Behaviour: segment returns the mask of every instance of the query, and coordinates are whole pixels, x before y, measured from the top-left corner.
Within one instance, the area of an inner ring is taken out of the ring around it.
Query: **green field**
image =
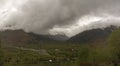
[[[1,44],[0,64],[1,64],[0,66],[120,66],[119,64],[120,58],[120,41],[120,30],[117,30],[113,32],[107,41],[106,44],[100,44],[102,45],[94,44],[82,44],[64,43],[46,43],[31,44],[21,45],[17,45]]]
[[[72,44],[44,44],[36,45],[32,44],[28,46],[17,46],[20,48],[15,48],[15,46],[4,46],[3,44],[2,48],[4,56],[2,57],[4,58],[3,61],[4,61],[3,66],[88,66],[90,65],[95,66],[95,63],[97,63],[101,66],[101,65],[104,66],[108,66],[108,62],[109,64],[109,66],[113,66],[113,64],[109,62],[112,62],[108,60],[111,58],[106,56],[109,56],[107,52],[106,54],[107,51],[104,51],[107,49],[102,46],[100,48],[100,46],[95,48],[91,48],[91,44],[90,46],[88,45]],[[49,54],[44,54],[37,52],[39,51],[25,50],[21,49],[21,47],[27,48],[28,49],[32,49],[30,48],[38,50],[44,49],[45,50],[47,51],[45,52]],[[53,61],[50,61],[51,60]]]

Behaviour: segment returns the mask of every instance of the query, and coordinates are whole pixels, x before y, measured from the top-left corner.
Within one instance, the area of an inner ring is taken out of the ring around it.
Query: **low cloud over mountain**
[[[119,15],[120,9],[120,0],[0,0],[0,29],[1,31],[6,30],[17,30],[21,29],[27,32],[32,32],[38,34],[53,34],[51,35],[63,34],[68,35],[66,36],[71,37],[77,34],[86,30],[88,30],[96,28],[103,28],[107,27],[111,25],[118,26],[120,26],[120,13]]]

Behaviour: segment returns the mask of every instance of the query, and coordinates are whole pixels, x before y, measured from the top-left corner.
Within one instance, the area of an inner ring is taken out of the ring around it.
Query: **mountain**
[[[30,35],[34,37],[37,41],[46,42],[61,42],[65,41],[69,39],[67,36],[63,35],[40,35],[31,33],[27,33]]]
[[[49,42],[47,43],[52,42],[59,42],[64,41],[68,39],[69,38],[64,35],[53,35],[55,36],[49,35],[39,35],[32,33],[27,33],[22,30],[7,30],[5,31],[1,31],[0,34],[2,42],[2,43],[7,44],[27,44],[34,43],[45,42],[43,43]]]
[[[112,26],[102,29],[94,29],[85,31],[74,36],[69,39],[68,42],[75,43],[82,43],[80,44],[85,43],[101,43],[102,41],[102,43],[106,41],[109,36],[112,32],[113,30],[118,29],[116,27]]]
[[[33,37],[21,30],[7,30],[5,31],[1,31],[0,34],[2,42],[2,43],[7,44],[27,44],[35,41],[34,37]]]
[[[11,30],[1,31],[0,34],[2,42],[2,43],[7,44],[19,44],[19,45],[23,44],[27,44],[34,43],[34,44],[41,43],[60,42],[76,43],[81,43],[79,44],[86,43],[99,43],[103,42],[102,43],[106,41],[109,36],[112,32],[113,30],[117,29],[116,27],[112,26],[110,27],[109,27],[102,29],[94,29],[85,31],[74,36],[70,38],[66,37],[68,36],[62,35],[40,35],[32,33],[27,33],[22,30]]]

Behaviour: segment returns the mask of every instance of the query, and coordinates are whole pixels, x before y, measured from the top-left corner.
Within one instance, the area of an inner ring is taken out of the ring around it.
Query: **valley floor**
[[[92,50],[91,45],[89,50],[89,47],[87,45],[83,46],[85,45],[75,44],[50,44],[52,45],[48,44],[40,44],[36,45],[32,44],[28,46],[28,45],[21,46],[9,45],[9,46],[4,44],[2,47],[3,53],[4,54],[3,57],[3,66],[95,66],[97,64],[99,66],[114,66],[112,62],[107,60],[108,58],[105,57],[105,60],[104,58],[104,54],[100,55],[101,56],[94,56],[94,54],[96,53],[92,52],[92,56],[88,57],[89,53],[91,53],[90,49],[91,50]],[[96,48],[101,48],[102,47],[98,47]],[[98,49],[96,50],[100,51]],[[92,58],[93,56],[95,57],[93,58]],[[95,62],[96,61],[98,62]]]

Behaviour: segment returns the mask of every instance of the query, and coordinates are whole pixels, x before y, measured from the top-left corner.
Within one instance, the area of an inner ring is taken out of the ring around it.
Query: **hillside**
[[[118,29],[116,27],[112,26],[110,27],[109,27],[102,29],[96,29],[88,30],[78,34],[75,36],[74,36],[68,40],[68,42],[77,43],[98,43],[105,42],[109,36],[112,32],[113,30]]]
[[[29,44],[34,43],[45,42],[43,43],[50,42],[59,42],[64,41],[68,39],[69,38],[63,35],[54,35],[56,36],[48,35],[39,35],[31,33],[27,33],[22,30],[6,30],[8,31],[4,31],[0,32],[1,38],[3,44]]]
[[[2,43],[7,44],[27,44],[35,41],[35,38],[33,37],[21,30],[16,30],[14,31],[10,30],[6,30],[8,31],[4,31],[0,32]]]

